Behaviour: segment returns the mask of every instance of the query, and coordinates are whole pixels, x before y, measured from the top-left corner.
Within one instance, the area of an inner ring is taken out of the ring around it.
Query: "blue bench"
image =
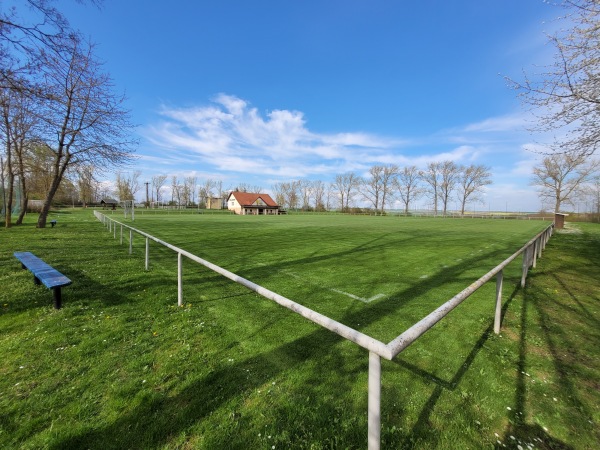
[[[28,269],[34,276],[34,284],[43,284],[48,288],[53,290],[54,306],[57,310],[61,308],[61,287],[69,285],[73,282],[72,281],[42,260],[36,256],[29,252],[15,252],[14,255],[21,263],[23,269]]]

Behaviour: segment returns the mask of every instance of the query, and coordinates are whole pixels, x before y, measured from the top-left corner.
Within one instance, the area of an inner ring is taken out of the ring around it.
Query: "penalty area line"
[[[350,293],[332,288],[324,288],[328,290],[348,297],[365,303],[369,303],[378,299],[382,298],[386,296],[385,294],[377,294],[369,298],[360,297]],[[296,274],[291,272],[285,271],[281,272],[285,274],[293,277],[303,282],[312,284],[317,286],[317,284],[308,281]]]

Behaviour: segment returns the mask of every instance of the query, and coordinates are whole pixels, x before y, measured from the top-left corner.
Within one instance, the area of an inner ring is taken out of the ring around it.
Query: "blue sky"
[[[502,76],[521,77],[523,69],[533,76],[552,61],[553,51],[544,38],[563,11],[540,0],[391,1],[387,0],[203,1],[106,0],[102,10],[65,0],[58,3],[71,22],[98,44],[97,52],[120,92],[125,91],[140,142],[135,165],[123,171],[141,170],[145,182],[155,174],[221,179],[226,189],[240,183],[262,186],[267,192],[275,182],[301,178],[331,181],[336,174],[352,171],[363,176],[373,164],[424,165],[428,162],[451,159],[460,164],[484,164],[492,168],[493,181],[483,201],[470,209],[490,210],[537,211],[541,206],[534,189],[527,184],[538,154],[530,151],[543,138],[526,132],[532,120]]]

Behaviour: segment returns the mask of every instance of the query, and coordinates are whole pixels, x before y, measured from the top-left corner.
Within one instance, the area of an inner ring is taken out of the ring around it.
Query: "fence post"
[[[524,288],[525,286],[526,279],[529,266],[529,256],[530,246],[529,246],[524,250],[523,254],[522,275],[521,283],[521,287]]]
[[[130,230],[129,247],[129,254],[132,254],[132,248],[133,234],[133,230]]]
[[[116,222],[113,226],[113,239],[116,239]]]
[[[502,303],[502,298],[503,276],[503,270],[500,270],[496,276],[496,304],[495,311],[494,330],[495,334],[499,334],[500,332],[501,317]]]
[[[120,228],[120,245],[124,244],[123,243],[123,225],[121,225]]]
[[[182,254],[178,252],[178,306],[182,306],[183,302],[182,283]]]
[[[148,271],[149,269],[149,241],[148,237],[146,237],[145,242],[146,251],[145,256],[145,270]]]
[[[379,355],[370,350],[369,355],[368,393],[368,450],[380,450],[381,419],[380,403],[381,395],[381,360]]]
[[[538,251],[539,251],[538,247],[539,243],[539,239],[536,239],[536,240],[533,245],[532,266],[534,268],[536,268],[537,262]]]

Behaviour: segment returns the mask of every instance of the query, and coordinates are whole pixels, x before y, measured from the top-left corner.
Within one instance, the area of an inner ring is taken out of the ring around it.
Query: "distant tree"
[[[341,210],[344,211],[348,211],[353,198],[355,197],[362,182],[361,178],[352,172],[348,172],[348,173],[336,175],[334,183],[340,200]]]
[[[561,207],[565,204],[569,204],[573,205],[575,200],[582,192],[582,190],[587,182],[592,180],[597,173],[600,167],[600,160],[590,160],[585,154],[559,153],[545,157],[540,165],[534,167],[531,185],[538,187],[539,195],[543,204],[553,205],[555,212],[561,212]]]
[[[135,199],[135,195],[139,190],[141,186],[139,179],[141,175],[141,171],[135,171],[129,174],[124,174],[121,172],[117,172],[116,177],[116,184],[117,195],[121,201],[131,200]]]
[[[443,206],[443,214],[445,215],[447,212],[450,200],[456,188],[459,179],[461,168],[452,161],[442,161],[440,169],[441,178],[438,193]]]
[[[326,186],[324,182],[320,180],[316,180],[312,182],[312,190],[314,202],[314,207],[315,211],[324,211],[325,209],[324,197],[325,195]]]
[[[421,176],[417,166],[406,166],[401,169],[395,181],[395,186],[397,191],[404,206],[404,210],[405,214],[408,214],[410,205],[423,194],[424,190],[421,184]]]
[[[525,76],[525,80],[521,82],[510,80],[513,86],[518,90],[525,104],[530,106],[540,118],[536,129],[565,135],[557,139],[551,148],[555,152],[571,152],[591,155],[597,150],[600,143],[600,88],[600,32],[600,2],[596,0],[565,0],[560,2],[567,12],[563,19],[567,22],[567,27],[560,27],[559,31],[547,37],[555,50],[555,61],[541,76],[535,75],[541,81],[534,81]]]
[[[434,209],[434,212],[437,216],[438,210],[438,199],[440,194],[441,174],[441,169],[442,163],[438,162],[430,162],[425,170],[419,172],[420,178],[426,183],[427,187],[426,192],[432,200]]]
[[[78,192],[79,190],[79,197],[85,207],[96,199],[98,188],[98,183],[95,177],[95,168],[91,165],[81,165],[76,169]]]
[[[162,197],[161,192],[161,191],[164,186],[165,181],[166,183],[167,176],[165,175],[156,175],[152,177],[151,182],[152,186],[152,190],[156,195],[156,202],[160,202]]]
[[[490,168],[483,165],[475,165],[473,164],[467,167],[461,167],[460,170],[458,182],[458,195],[461,205],[461,215],[464,215],[466,205],[469,200],[478,200],[480,199],[476,196],[483,191],[484,186],[492,184]]]
[[[285,205],[285,196],[283,188],[283,182],[279,182],[272,185],[272,190],[274,197],[275,202],[282,207],[286,206]]]

